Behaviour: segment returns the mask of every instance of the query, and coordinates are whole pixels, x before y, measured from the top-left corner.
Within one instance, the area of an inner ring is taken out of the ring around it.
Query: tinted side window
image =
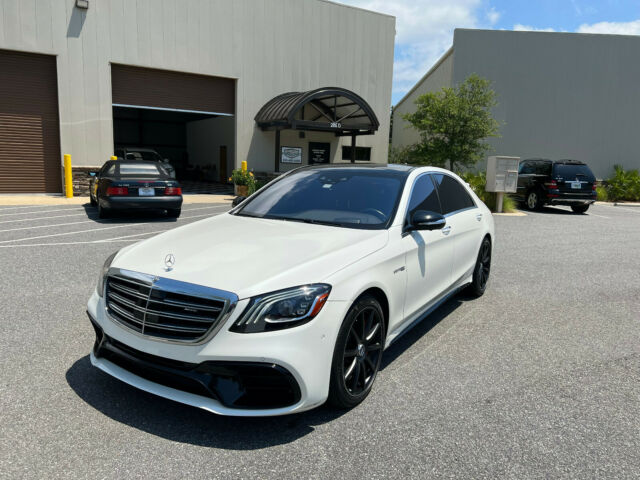
[[[534,162],[525,162],[520,165],[519,174],[534,174],[535,172],[535,167],[533,163]]]
[[[409,202],[408,213],[409,220],[415,211],[420,210],[432,211],[437,213],[441,213],[441,208],[435,186],[430,175],[428,174],[424,174],[415,181]]]
[[[551,175],[551,163],[549,162],[537,162],[536,165],[536,174],[541,175]]]
[[[475,206],[475,204],[466,190],[459,182],[449,175],[439,174],[433,174],[433,177],[438,187],[439,196],[442,207],[442,213],[446,214]]]

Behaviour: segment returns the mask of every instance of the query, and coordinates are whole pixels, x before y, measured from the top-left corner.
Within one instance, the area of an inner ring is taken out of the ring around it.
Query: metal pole
[[[71,161],[71,154],[64,154],[64,168],[65,190],[65,194],[66,198],[72,198],[73,196],[72,168]]]
[[[496,209],[497,213],[502,213],[503,205],[503,197],[504,193],[502,192],[497,192],[496,199]]]
[[[356,135],[354,134],[352,134],[351,141],[351,163],[355,163],[356,155]]]
[[[280,129],[277,129],[275,133],[276,137],[275,142],[275,172],[279,172],[280,154]]]

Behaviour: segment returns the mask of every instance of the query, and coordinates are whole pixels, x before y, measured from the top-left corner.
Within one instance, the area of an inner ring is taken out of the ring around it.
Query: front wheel
[[[489,277],[491,265],[491,243],[488,237],[485,237],[481,245],[478,255],[476,264],[473,273],[472,282],[469,286],[470,293],[477,297],[482,296],[485,292]]]
[[[331,369],[329,395],[328,402],[335,407],[343,409],[353,408],[364,400],[370,392],[381,364],[382,351],[386,334],[383,310],[375,297],[368,295],[363,295],[353,304],[346,316],[338,335],[335,347]]]
[[[589,209],[589,205],[587,204],[585,205],[577,205],[571,206],[572,211],[575,213],[584,213]]]

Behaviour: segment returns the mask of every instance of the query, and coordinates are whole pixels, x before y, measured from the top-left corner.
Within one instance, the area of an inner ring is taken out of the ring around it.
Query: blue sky
[[[397,103],[451,45],[455,28],[483,28],[517,30],[546,30],[591,33],[640,34],[640,0],[425,0],[340,0],[344,3],[396,16],[396,38],[392,103]]]

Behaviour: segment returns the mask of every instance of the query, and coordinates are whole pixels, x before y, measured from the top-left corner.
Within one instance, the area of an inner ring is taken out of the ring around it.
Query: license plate
[[[581,189],[582,187],[582,186],[581,182],[577,181],[573,182],[571,182],[571,188],[574,189]]]
[[[154,196],[155,194],[155,189],[152,187],[143,187],[138,189],[139,196]]]

